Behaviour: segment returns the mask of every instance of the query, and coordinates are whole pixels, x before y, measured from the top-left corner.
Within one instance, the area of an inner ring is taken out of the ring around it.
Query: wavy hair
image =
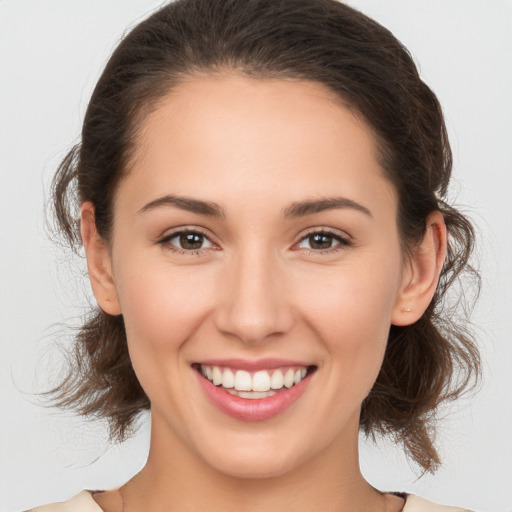
[[[474,243],[473,225],[445,200],[453,162],[441,108],[435,95],[420,77],[411,56],[391,32],[353,8],[333,0],[177,0],[162,7],[128,33],[111,56],[95,88],[86,112],[80,143],[69,152],[53,179],[53,197],[58,229],[73,249],[79,250],[81,243],[76,207],[86,200],[94,204],[98,234],[109,242],[112,225],[112,199],[120,179],[129,171],[129,165],[142,121],[174,86],[192,75],[235,71],[250,77],[286,79],[291,78],[319,82],[335,93],[343,104],[363,118],[376,137],[381,165],[390,181],[394,184],[399,198],[398,226],[404,248],[411,250],[423,238],[429,213],[441,210],[449,233],[448,253],[435,296],[420,320],[409,326],[391,326],[382,369],[361,410],[361,429],[367,434],[385,433],[394,436],[424,471],[434,471],[440,460],[434,445],[435,413],[442,402],[459,396],[479,375],[479,353],[472,339],[444,300],[451,285],[464,273],[479,277],[468,263]],[[135,418],[151,405],[135,375],[130,362],[122,316],[113,317],[100,310],[93,310],[77,335],[67,377],[51,393],[58,405],[77,409],[81,414],[108,419],[112,439],[121,440],[129,434]]]

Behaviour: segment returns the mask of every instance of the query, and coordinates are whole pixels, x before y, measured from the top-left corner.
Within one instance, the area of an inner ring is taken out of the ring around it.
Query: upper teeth
[[[293,368],[282,368],[270,370],[261,370],[253,373],[243,370],[236,370],[224,367],[200,365],[201,373],[216,386],[221,385],[225,388],[229,389],[233,388],[238,391],[261,391],[278,390],[284,387],[289,388],[298,383],[307,375],[307,367]]]

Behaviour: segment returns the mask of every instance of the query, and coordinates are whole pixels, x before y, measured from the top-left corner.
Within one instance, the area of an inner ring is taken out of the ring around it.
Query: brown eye
[[[202,233],[193,231],[180,231],[172,234],[161,241],[174,250],[189,251],[196,251],[211,247],[212,247],[212,244],[208,238]]]
[[[340,246],[347,246],[351,244],[350,240],[340,235],[327,232],[320,231],[318,232],[310,233],[303,238],[298,245],[299,248],[308,249],[316,251],[324,251],[334,249]]]
[[[179,243],[182,249],[195,250],[200,249],[203,243],[204,236],[196,233],[188,233],[179,235]]]
[[[321,233],[320,233],[318,234],[314,234],[309,236],[308,238],[311,249],[327,249],[332,247],[333,241],[333,236]]]

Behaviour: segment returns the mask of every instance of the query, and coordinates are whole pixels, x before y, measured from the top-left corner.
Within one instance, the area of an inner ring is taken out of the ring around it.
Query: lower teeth
[[[276,391],[272,391],[274,390],[260,392],[256,391],[239,391],[232,389],[224,389],[229,393],[235,396],[248,399],[261,399],[276,395]]]

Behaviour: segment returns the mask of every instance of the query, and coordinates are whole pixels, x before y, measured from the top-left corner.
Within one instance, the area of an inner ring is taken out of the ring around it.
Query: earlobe
[[[81,236],[86,255],[88,271],[92,289],[99,306],[102,310],[111,315],[117,315],[121,314],[121,310],[117,295],[111,261],[111,256],[107,245],[97,232],[95,220],[94,205],[90,202],[83,202],[81,209]]]
[[[427,217],[425,235],[420,244],[414,248],[409,258],[407,267],[404,271],[401,287],[393,312],[391,321],[393,325],[402,326],[409,325],[419,320],[429,305],[435,293],[446,254],[447,246],[447,231],[443,216],[440,211],[434,211]]]

